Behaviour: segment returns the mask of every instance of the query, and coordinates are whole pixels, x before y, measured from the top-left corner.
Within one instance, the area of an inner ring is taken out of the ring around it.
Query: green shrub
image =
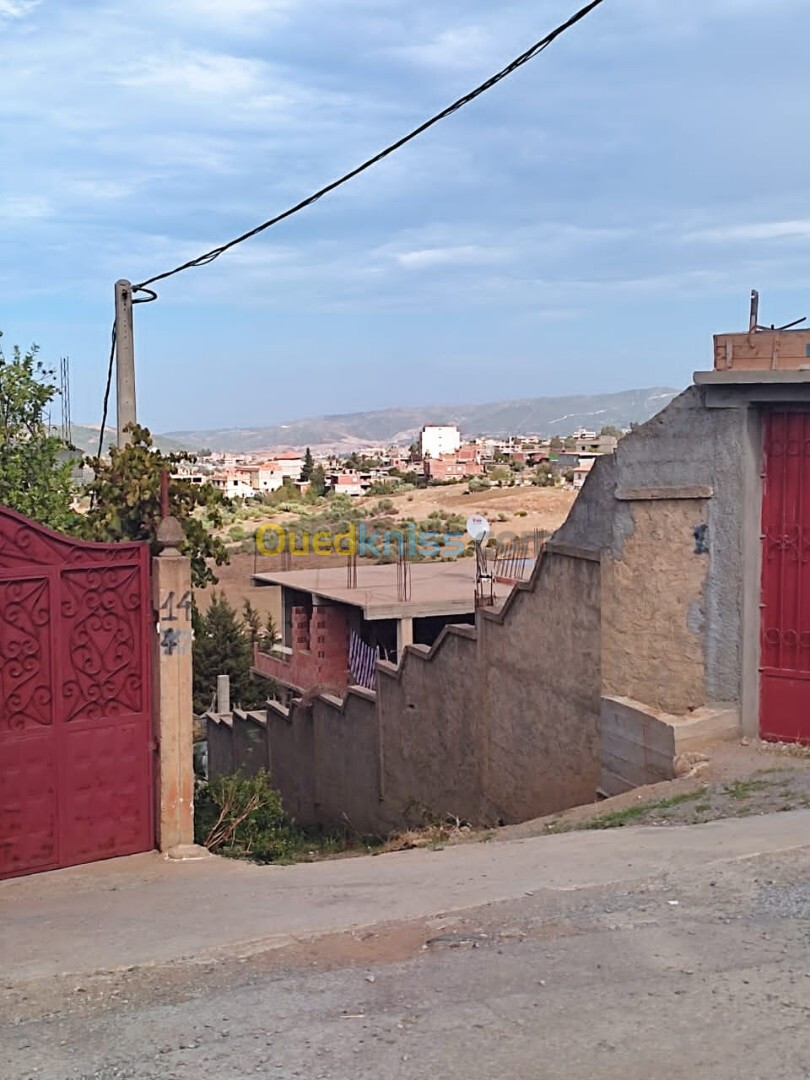
[[[367,493],[372,496],[389,495],[398,492],[399,488],[399,483],[395,480],[390,481],[378,481],[372,484]]]
[[[359,835],[348,823],[343,827],[330,829],[320,827],[302,828],[288,818],[284,812],[279,792],[272,787],[270,775],[264,769],[252,778],[239,773],[200,783],[195,794],[195,840],[217,854],[227,857],[248,859],[261,863],[307,861],[348,851],[372,851],[380,847],[380,837]]]
[[[271,786],[269,774],[262,769],[256,776],[247,777],[240,773],[221,777],[199,787],[195,797],[195,840],[216,854],[235,858],[249,858],[259,862],[272,862],[291,858],[300,841],[298,835],[286,819],[278,791]]]
[[[369,508],[369,513],[372,517],[388,513],[394,509],[394,502],[390,499],[380,499],[378,502]]]

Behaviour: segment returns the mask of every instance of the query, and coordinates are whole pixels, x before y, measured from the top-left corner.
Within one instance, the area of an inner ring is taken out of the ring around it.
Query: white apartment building
[[[422,428],[420,436],[420,445],[421,455],[423,459],[428,456],[433,459],[438,459],[444,454],[454,454],[461,448],[461,435],[459,429],[456,425],[427,425]]]
[[[243,467],[241,471],[247,476],[253,488],[256,493],[268,493],[277,490],[283,486],[284,473],[280,467],[272,464],[262,464]]]
[[[300,481],[302,471],[304,464],[304,457],[300,453],[294,452],[289,452],[276,455],[273,462],[280,470],[283,479],[289,479],[295,482]]]
[[[256,493],[252,485],[251,479],[248,473],[238,469],[234,469],[211,475],[211,483],[222,491],[228,499],[245,499],[255,497]]]

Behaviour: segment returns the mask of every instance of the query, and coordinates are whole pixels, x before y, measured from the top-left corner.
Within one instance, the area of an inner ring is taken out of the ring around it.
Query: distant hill
[[[73,424],[71,428],[73,445],[84,455],[95,456],[98,450],[99,432],[99,426],[86,426]],[[172,451],[193,450],[194,446],[177,439],[167,436],[155,435],[154,439],[156,446],[164,452]],[[109,447],[116,444],[117,430],[108,426],[105,430],[105,452],[109,450]]]
[[[624,428],[648,419],[666,405],[679,391],[669,388],[631,390],[608,394],[529,398],[474,405],[442,406],[431,405],[419,408],[394,408],[376,411],[309,418],[266,427],[171,432],[161,438],[180,445],[211,448],[215,450],[243,452],[284,448],[310,448],[320,451],[347,452],[370,443],[410,444],[425,423],[456,423],[466,437],[481,435],[500,436],[515,434],[566,435],[580,426],[598,430],[608,424]]]

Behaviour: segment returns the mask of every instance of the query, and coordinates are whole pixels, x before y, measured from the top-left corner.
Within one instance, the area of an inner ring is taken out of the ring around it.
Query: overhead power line
[[[308,207],[377,164],[441,121],[450,116],[485,93],[542,52],[564,33],[582,20],[605,0],[593,0],[549,33],[493,76],[440,112],[365,162],[295,205],[232,240],[170,270],[153,276],[134,286],[132,291],[138,291],[189,269],[206,265],[214,261],[227,251],[259,234]]]
[[[104,443],[109,406],[109,400],[114,370],[116,343],[116,327],[114,321],[111,333],[111,344],[103,403],[102,419],[100,426],[98,449],[97,456],[100,460],[103,455]]]

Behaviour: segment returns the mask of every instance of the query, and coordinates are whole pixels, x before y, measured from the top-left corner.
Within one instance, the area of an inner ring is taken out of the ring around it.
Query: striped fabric
[[[375,688],[376,666],[378,655],[376,648],[365,643],[357,633],[352,631],[350,639],[349,658],[349,667],[354,684],[373,690]]]

